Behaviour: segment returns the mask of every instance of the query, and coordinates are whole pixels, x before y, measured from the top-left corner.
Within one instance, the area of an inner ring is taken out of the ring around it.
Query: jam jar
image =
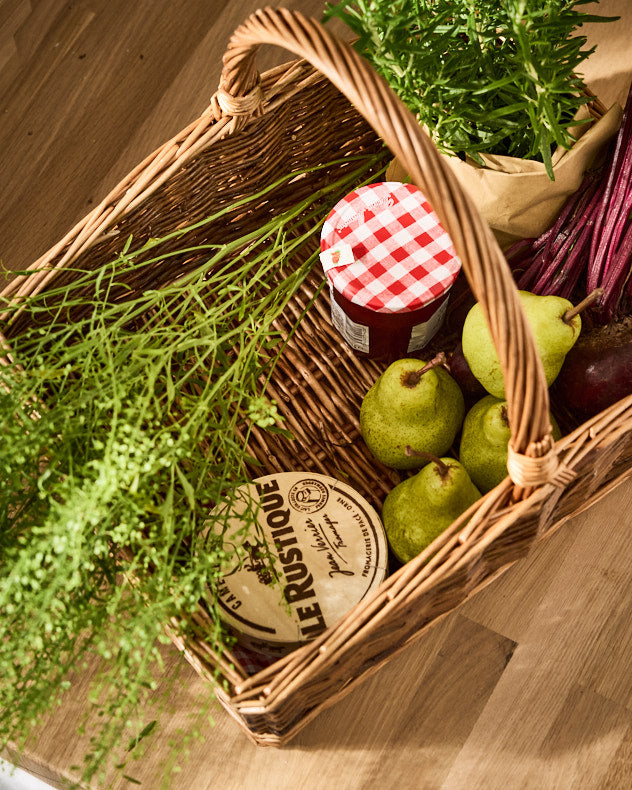
[[[349,346],[359,353],[370,357],[395,359],[421,349],[432,339],[442,323],[450,290],[461,268],[450,238],[420,189],[414,185],[397,182],[380,182],[361,187],[348,194],[333,207],[322,228],[320,260],[330,287],[332,322]]]

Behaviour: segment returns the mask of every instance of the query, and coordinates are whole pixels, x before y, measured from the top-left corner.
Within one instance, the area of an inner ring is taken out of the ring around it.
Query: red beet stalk
[[[604,325],[619,317],[632,300],[632,85],[626,101],[621,125],[615,141],[611,144],[602,167],[588,174],[579,189],[567,202],[552,227],[536,239],[519,242],[507,251],[506,255],[519,287],[539,294],[555,294],[578,300],[596,288],[603,288],[603,297],[590,311],[591,320]]]
[[[632,120],[630,93],[623,114],[622,120],[608,168],[606,185],[601,200],[600,211],[595,226],[595,233],[591,246],[591,253],[587,279],[587,289],[592,290],[602,274],[608,266],[609,253],[613,245],[613,232],[625,200],[629,182],[632,163],[632,154],[630,139]]]

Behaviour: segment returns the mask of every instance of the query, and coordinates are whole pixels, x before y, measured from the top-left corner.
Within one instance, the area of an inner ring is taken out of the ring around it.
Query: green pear
[[[519,297],[527,319],[533,333],[537,349],[543,364],[547,385],[551,385],[560,371],[566,355],[578,338],[581,330],[581,317],[576,315],[567,323],[563,317],[573,306],[571,302],[564,298],[552,295],[538,295],[525,291],[519,291]],[[505,398],[505,392],[503,375],[497,353],[494,347],[480,304],[476,303],[471,309],[465,319],[462,334],[462,350],[472,372],[489,393],[499,398]]]
[[[463,394],[455,381],[446,370],[437,363],[440,355],[430,363],[415,359],[406,358],[395,361],[380,376],[364,397],[360,411],[360,429],[366,444],[373,456],[386,465],[398,469],[417,469],[427,463],[427,459],[405,453],[408,445],[417,450],[439,456],[446,454],[452,445],[463,420],[465,410]]]
[[[386,497],[382,509],[382,520],[392,552],[403,562],[407,562],[422,551],[462,513],[481,496],[462,464],[453,458],[445,457],[431,462],[413,476],[396,485]]]
[[[459,453],[459,459],[468,472],[474,484],[485,494],[497,485],[507,476],[507,464],[508,446],[511,434],[507,416],[507,402],[489,394],[473,405],[466,415],[463,425]],[[562,434],[553,416],[550,416],[554,439],[558,440]]]

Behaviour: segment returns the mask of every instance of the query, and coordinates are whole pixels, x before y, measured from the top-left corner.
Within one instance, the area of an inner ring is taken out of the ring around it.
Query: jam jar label
[[[370,332],[368,326],[353,321],[338,304],[332,293],[331,298],[331,312],[333,325],[351,348],[364,353],[368,353],[370,349]]]
[[[336,267],[343,266],[348,266],[354,262],[353,250],[351,246],[342,242],[338,242],[335,246],[321,252],[319,256],[323,269],[325,273]]]
[[[438,308],[428,321],[418,324],[412,327],[411,334],[407,350],[408,353],[421,349],[429,342],[436,333],[443,321],[448,303],[447,298]]]

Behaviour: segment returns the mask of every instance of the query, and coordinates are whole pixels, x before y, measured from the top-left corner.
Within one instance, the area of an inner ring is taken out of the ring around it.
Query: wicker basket
[[[392,574],[380,588],[314,641],[252,676],[227,652],[219,659],[203,639],[210,622],[202,605],[191,623],[193,637],[173,640],[200,674],[216,682],[219,700],[258,745],[279,745],[289,740],[320,711],[334,703],[431,625],[527,553],[533,544],[632,475],[632,396],[626,398],[553,444],[549,425],[549,399],[543,371],[509,270],[495,239],[410,113],[369,66],[348,45],[333,38],[319,24],[285,10],[258,11],[235,32],[225,56],[221,84],[206,113],[139,165],[79,224],[31,268],[44,270],[38,275],[10,283],[3,295],[18,299],[69,277],[70,263],[90,267],[110,260],[130,234],[139,244],[207,216],[223,206],[229,210],[221,227],[206,227],[202,241],[237,236],[315,189],[309,178],[281,188],[246,214],[229,209],[239,199],[257,192],[286,173],[331,161],[341,156],[380,150],[383,139],[427,196],[451,236],[474,297],[482,304],[504,371],[512,437],[508,477],[468,511],[419,556]],[[309,310],[278,366],[269,388],[296,439],[254,432],[249,449],[267,473],[299,469],[346,476],[351,484],[378,507],[395,480],[392,472],[373,462],[360,440],[357,419],[361,397],[382,370],[377,363],[355,358],[330,325],[327,298],[323,293]],[[301,59],[258,75],[254,64],[257,46],[264,43],[285,47]],[[316,272],[300,292],[290,312],[292,322],[309,303],[322,276]],[[152,287],[172,281],[177,271],[167,264],[153,272]],[[8,343],[18,325],[3,327]]]

